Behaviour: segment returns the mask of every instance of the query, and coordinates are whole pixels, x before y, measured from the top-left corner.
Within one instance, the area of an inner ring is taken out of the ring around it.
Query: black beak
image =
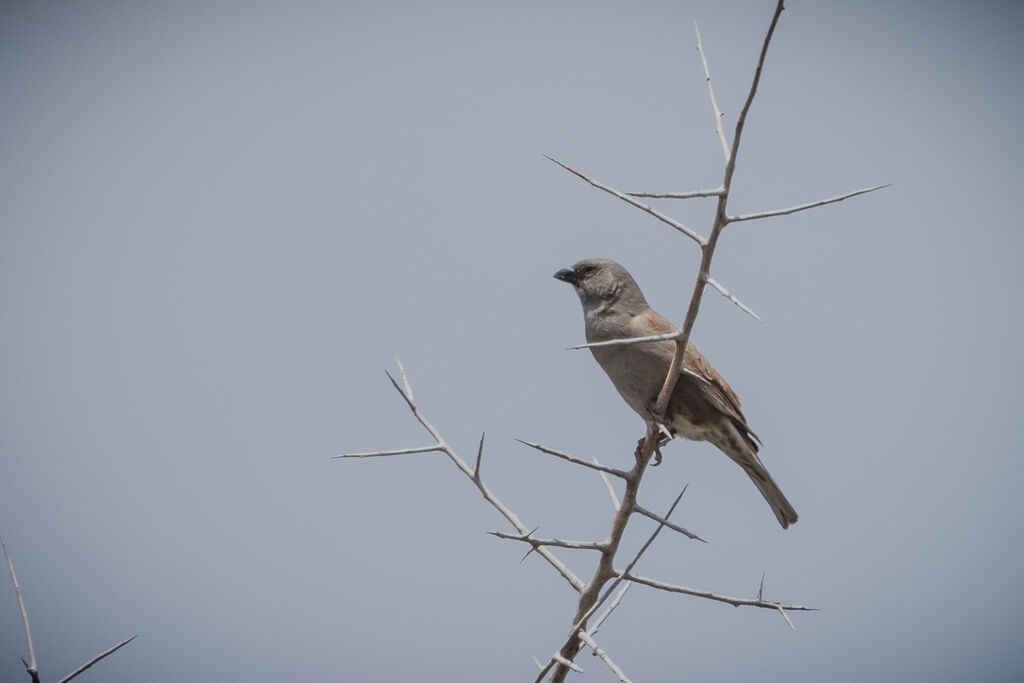
[[[577,272],[570,268],[563,268],[555,273],[553,277],[555,278],[573,285],[577,284],[578,280]]]

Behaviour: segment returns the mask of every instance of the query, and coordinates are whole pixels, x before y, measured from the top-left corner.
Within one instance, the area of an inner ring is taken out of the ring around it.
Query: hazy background
[[[723,167],[692,29],[698,18],[730,138],[772,10],[771,2],[666,3],[5,2],[0,12],[0,522],[22,583],[45,681],[52,681],[132,633],[140,637],[80,681],[525,681],[563,640],[574,608],[574,594],[544,561],[483,532],[509,527],[441,454],[331,462],[336,453],[429,444],[382,372],[402,358],[424,412],[468,460],[485,429],[487,483],[540,535],[602,539],[613,511],[599,477],[519,446],[517,436],[625,467],[643,429],[587,352],[563,350],[584,337],[577,297],[551,273],[586,256],[612,256],[630,268],[657,310],[680,322],[699,258],[695,245],[662,224],[571,176],[541,157],[547,152],[623,190],[689,190],[716,186]],[[666,533],[637,567],[641,574],[726,594],[753,597],[764,572],[766,597],[823,608],[794,616],[795,634],[777,614],[633,588],[598,640],[635,681],[1012,681],[1024,677],[1024,462],[1020,432],[1021,137],[1024,7],[1019,3],[792,2],[782,16],[739,157],[733,213],[784,207],[888,181],[893,188],[811,212],[728,228],[713,273],[766,320],[761,325],[709,292],[694,337],[740,394],[769,468],[802,517],[785,533],[741,470],[708,446],[675,442],[643,488],[642,504],[659,511],[690,481],[676,519],[711,541],[705,546]],[[12,588],[0,584],[0,681],[27,680],[18,658],[28,654]],[[705,233],[714,202],[694,199],[658,206]],[[583,577],[593,572],[593,553],[558,553]],[[586,681],[614,680],[599,661],[582,656]],[[638,547],[653,525],[638,520],[628,542]]]

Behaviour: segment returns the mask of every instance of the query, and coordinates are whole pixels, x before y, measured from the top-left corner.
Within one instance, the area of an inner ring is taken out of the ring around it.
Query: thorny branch
[[[636,583],[663,591],[694,596],[735,606],[745,606],[776,610],[793,627],[787,612],[814,610],[808,607],[765,600],[760,587],[755,598],[737,598],[695,589],[637,575],[633,570],[643,553],[666,527],[697,541],[703,538],[668,520],[686,488],[663,517],[651,512],[636,502],[642,478],[664,435],[661,426],[668,399],[683,369],[682,360],[706,287],[713,288],[757,320],[761,318],[710,275],[710,267],[721,232],[730,223],[778,216],[822,206],[887,187],[880,185],[789,208],[730,216],[727,211],[742,133],[761,78],[767,51],[785,4],[778,0],[761,49],[750,88],[736,123],[731,147],[722,128],[722,115],[715,96],[699,27],[695,25],[699,52],[725,160],[722,184],[715,189],[668,193],[621,192],[547,155],[548,159],[593,186],[616,197],[649,214],[690,238],[700,247],[703,256],[683,323],[675,333],[578,345],[572,349],[673,340],[676,346],[672,364],[649,416],[646,435],[637,446],[634,468],[623,471],[526,441],[520,442],[541,452],[601,473],[616,510],[608,537],[602,541],[569,541],[537,538],[483,483],[480,473],[483,437],[477,452],[475,468],[470,469],[417,409],[406,373],[399,363],[403,388],[389,373],[389,377],[417,419],[435,440],[435,445],[394,450],[350,454],[336,457],[372,457],[416,454],[437,451],[445,453],[476,485],[486,500],[514,525],[517,533],[491,532],[497,537],[530,544],[530,551],[542,555],[579,593],[578,607],[565,642],[540,669],[536,681],[542,681],[550,672],[552,681],[563,681],[569,670],[582,671],[574,661],[584,644],[592,649],[622,682],[630,680],[593,639],[598,627],[619,602],[627,587]],[[710,234],[706,237],[659,211],[638,201],[636,197],[661,198],[717,198],[717,206]],[[646,516],[659,524],[650,537],[623,570],[613,566],[626,526],[633,513]],[[548,549],[553,547],[600,552],[598,566],[589,582],[583,582]],[[607,610],[588,627],[588,621],[621,584],[621,588]],[[620,501],[607,475],[622,479],[625,488]]]
[[[6,559],[22,617],[29,649],[29,662],[22,661],[33,683],[41,683],[27,612],[11,558],[2,536],[0,536],[0,546]],[[138,636],[132,636],[111,648],[97,655],[61,679],[59,683],[67,683],[95,664],[134,640]]]
[[[398,362],[402,383],[401,387],[390,373],[386,373],[394,388],[402,397],[416,419],[435,440],[435,446],[364,453],[345,454],[334,458],[384,457],[435,451],[443,452],[476,486],[486,501],[498,510],[513,526],[520,535],[528,536],[532,531],[523,524],[516,514],[503,503],[485,484],[480,474],[480,467],[483,450],[483,438],[478,449],[475,469],[471,468],[450,446],[421,412],[412,398],[412,390],[404,367]],[[533,549],[552,565],[578,593],[583,589],[584,583],[556,556],[546,547],[539,545]]]

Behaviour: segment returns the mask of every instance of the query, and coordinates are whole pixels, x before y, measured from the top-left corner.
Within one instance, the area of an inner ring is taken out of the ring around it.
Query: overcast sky
[[[18,569],[44,679],[51,682],[127,636],[140,636],[79,681],[528,681],[565,636],[575,607],[573,591],[543,560],[484,532],[510,528],[442,454],[350,461],[332,454],[430,444],[383,374],[401,357],[423,411],[467,460],[486,429],[483,469],[488,485],[540,535],[583,540],[604,538],[613,511],[600,477],[520,446],[519,437],[625,468],[643,428],[587,352],[564,350],[584,338],[578,298],[551,274],[583,257],[613,257],[630,269],[656,310],[681,322],[700,254],[686,237],[550,164],[547,153],[623,190],[686,191],[719,184],[723,165],[692,29],[698,19],[730,140],[772,10],[771,1],[630,3],[4,2],[0,14],[0,528]],[[764,575],[765,597],[822,609],[793,615],[795,634],[778,614],[633,587],[598,639],[633,681],[1019,681],[1024,675],[1024,441],[1020,434],[1022,95],[1024,5],[1012,2],[791,2],[781,18],[739,153],[731,212],[776,209],[886,182],[892,188],[810,212],[727,228],[712,273],[763,317],[760,324],[709,292],[693,337],[740,395],[768,467],[801,516],[784,532],[742,471],[709,445],[674,442],[640,494],[643,506],[662,511],[689,481],[675,519],[711,542],[705,545],[664,533],[636,570],[665,581],[750,598]],[[12,587],[0,584],[0,681],[27,680],[18,658],[28,654]],[[714,210],[710,199],[656,205],[703,233]],[[594,553],[557,553],[583,577],[594,571]],[[582,656],[583,681],[615,680],[597,659]],[[653,527],[636,520],[626,541],[635,550]]]

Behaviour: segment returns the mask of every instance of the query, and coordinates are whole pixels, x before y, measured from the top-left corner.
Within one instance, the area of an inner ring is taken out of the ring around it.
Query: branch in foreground
[[[593,179],[550,156],[544,155],[548,159],[597,188],[609,193],[648,213],[674,228],[701,245],[706,244],[706,239],[691,229],[649,206],[637,201],[631,197]]]
[[[10,555],[2,536],[0,536],[0,546],[6,559],[22,617],[28,645],[29,653],[29,662],[23,662],[29,675],[34,683],[39,683],[38,668],[32,639],[27,611],[24,604],[23,598]]]
[[[604,650],[600,648],[589,632],[581,631],[579,637],[593,652],[594,655],[600,658],[617,677],[621,683],[633,683],[625,674],[610,658]]]
[[[801,211],[842,201],[849,198],[883,189],[891,186],[891,183],[862,189],[826,199],[781,209],[726,217],[727,222],[738,222],[792,214]]]
[[[134,640],[138,636],[132,636],[104,652],[98,655],[72,672],[62,679],[59,683],[66,683],[85,671],[95,664]]]
[[[636,512],[666,526],[671,529],[686,536],[691,539],[706,543],[707,541],[686,529],[669,521],[637,504],[635,507]]]
[[[563,682],[568,671],[563,663],[556,663],[558,657],[571,660],[577,655],[583,642],[580,634],[585,632],[586,622],[601,606],[624,580],[621,576],[616,576],[614,568],[611,564],[615,554],[611,551],[603,554],[595,575],[581,596],[578,611],[568,638],[537,677],[534,683],[539,683],[553,666],[552,683]],[[637,465],[628,481],[622,509],[616,514],[609,540],[610,548],[617,548],[631,512],[635,509],[636,495],[644,472],[653,454],[659,432],[656,425],[649,423],[646,438],[642,440],[637,452]],[[661,532],[665,524],[659,524],[647,541],[639,550],[627,566],[627,572],[635,565]],[[665,514],[665,518],[670,517],[686,490],[686,485]],[[609,579],[611,583],[598,598],[603,586]]]

